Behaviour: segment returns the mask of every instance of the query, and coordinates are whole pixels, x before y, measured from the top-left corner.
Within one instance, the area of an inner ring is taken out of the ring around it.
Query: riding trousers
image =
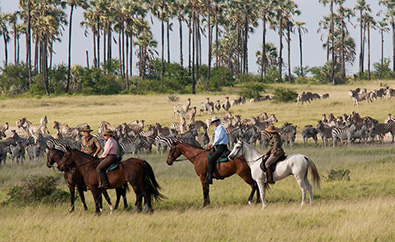
[[[118,159],[117,155],[110,154],[112,155],[107,155],[99,164],[96,169],[96,170],[99,174],[102,170],[103,172],[108,168],[114,163],[118,160]]]
[[[265,166],[268,168],[274,163],[282,156],[284,155],[284,152],[276,152],[280,154],[273,155],[275,154],[271,154],[267,160],[266,159]]]
[[[227,145],[218,145],[216,146],[215,147],[215,151],[211,156],[208,162],[208,172],[209,174],[213,174],[214,170],[214,166],[216,162],[227,149]]]

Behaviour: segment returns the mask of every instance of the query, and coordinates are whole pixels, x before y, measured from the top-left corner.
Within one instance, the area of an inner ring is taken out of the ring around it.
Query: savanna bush
[[[60,178],[58,178],[51,176],[31,176],[21,185],[12,187],[8,193],[9,198],[6,202],[21,205],[27,205],[33,203],[51,203],[66,202],[70,195],[66,192],[57,188],[57,184]]]
[[[265,87],[262,83],[256,82],[251,82],[245,84],[242,89],[239,93],[239,95],[248,98],[257,98],[261,97],[261,93],[265,91]]]
[[[273,98],[275,101],[276,102],[286,102],[284,103],[290,102],[294,102],[296,99],[298,95],[299,94],[295,91],[291,89],[285,88],[276,88],[274,91]]]

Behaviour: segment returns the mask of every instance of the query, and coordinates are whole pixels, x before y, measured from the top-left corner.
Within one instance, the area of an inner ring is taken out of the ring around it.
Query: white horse
[[[320,177],[317,168],[311,159],[306,156],[299,154],[293,154],[288,156],[285,160],[277,163],[276,168],[273,174],[273,180],[278,181],[292,174],[298,183],[302,191],[302,201],[301,206],[305,205],[306,187],[309,192],[310,204],[313,203],[312,187],[308,180],[308,168],[310,167],[312,173],[312,177],[315,185],[319,190],[320,186]],[[259,189],[262,202],[262,210],[266,207],[265,194],[265,188],[267,177],[260,167],[260,165],[263,156],[251,145],[240,140],[236,144],[229,155],[229,157],[232,161],[235,157],[243,155],[245,158],[251,170],[252,178],[257,182]]]

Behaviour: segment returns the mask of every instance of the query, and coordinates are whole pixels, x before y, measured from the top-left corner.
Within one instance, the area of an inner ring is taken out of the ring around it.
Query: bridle
[[[189,160],[191,161],[201,154],[207,151],[205,150],[204,150],[201,152],[200,152],[192,157],[183,159],[178,159],[173,157],[173,155],[175,151],[176,146],[174,146],[174,149],[172,149],[169,155],[173,158],[172,159],[171,161],[173,162],[177,162]]]
[[[239,153],[241,149],[242,152],[243,154],[244,142],[243,140],[241,143],[240,149],[239,147],[237,153]],[[266,156],[264,155],[262,155],[257,158],[251,161],[251,162],[255,162],[263,158],[264,157]]]

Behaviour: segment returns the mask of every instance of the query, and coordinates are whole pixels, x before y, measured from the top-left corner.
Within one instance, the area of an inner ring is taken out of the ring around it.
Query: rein
[[[172,161],[174,162],[178,162],[187,160],[191,160],[195,158],[199,155],[205,152],[206,152],[206,150],[202,150],[204,151],[200,152],[194,156],[188,159],[189,158],[181,159],[176,159]]]
[[[265,155],[262,155],[257,158],[253,160],[249,161],[250,162],[254,162],[254,163],[259,160],[263,158]],[[241,144],[243,144],[239,150],[239,152],[241,148],[242,152],[244,147],[244,142]]]

